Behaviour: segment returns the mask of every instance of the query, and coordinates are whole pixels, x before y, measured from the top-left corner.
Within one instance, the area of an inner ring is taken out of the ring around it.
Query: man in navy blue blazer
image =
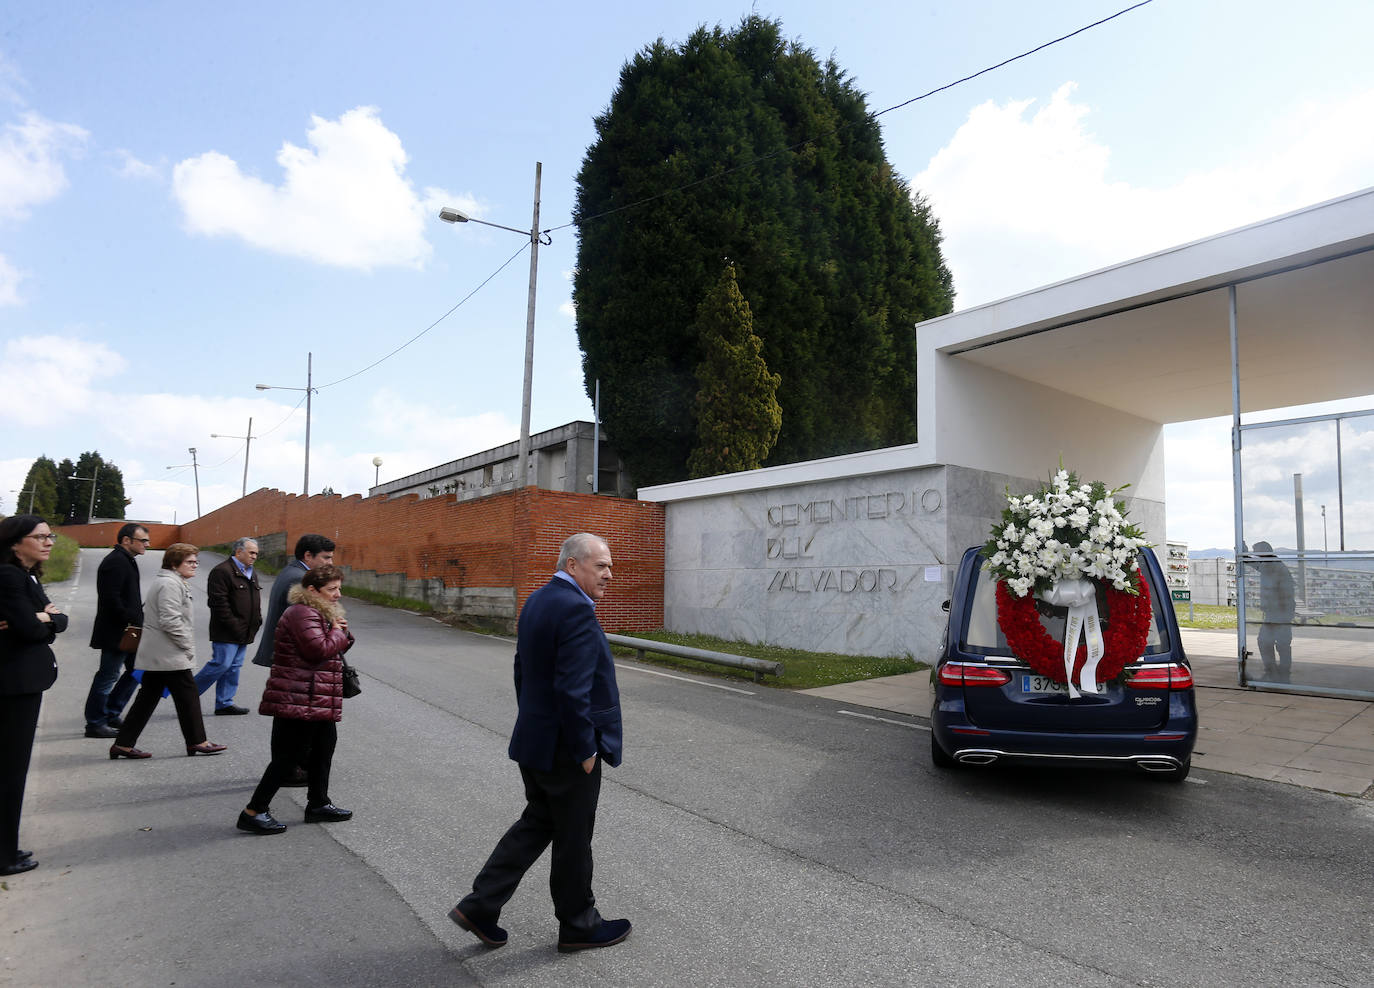
[[[506,944],[508,934],[496,922],[527,870],[552,843],[550,886],[559,927],[558,950],[565,952],[609,946],[623,941],[632,929],[628,919],[604,920],[597,911],[591,885],[593,866],[591,849],[603,760],[613,767],[621,762],[622,723],[617,682],[608,642],[595,614],[595,603],[602,598],[612,576],[612,558],[606,540],[586,532],[569,536],[562,545],[554,578],[528,598],[519,616],[514,671],[518,713],[508,755],[519,764],[527,801],[525,811],[503,836],[474,881],[472,891],[449,912],[450,919],[492,948]]]

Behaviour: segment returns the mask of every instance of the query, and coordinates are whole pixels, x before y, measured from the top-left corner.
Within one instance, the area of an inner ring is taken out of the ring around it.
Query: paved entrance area
[[[1196,767],[1374,799],[1374,703],[1243,689],[1236,685],[1235,633],[1184,629],[1180,632],[1195,673],[1201,727],[1193,759]],[[933,698],[928,671],[804,691],[848,703],[923,717],[929,716]]]

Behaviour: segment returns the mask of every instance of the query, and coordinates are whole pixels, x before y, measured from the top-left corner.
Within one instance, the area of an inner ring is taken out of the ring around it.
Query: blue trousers
[[[195,676],[195,685],[198,693],[203,694],[213,682],[216,688],[216,710],[233,705],[238,685],[241,669],[246,653],[246,644],[211,642],[212,658]]]
[[[128,668],[131,654],[112,649],[101,649],[100,654],[100,665],[94,676],[85,707],[85,718],[88,727],[105,726],[111,718],[120,716],[138,686]]]

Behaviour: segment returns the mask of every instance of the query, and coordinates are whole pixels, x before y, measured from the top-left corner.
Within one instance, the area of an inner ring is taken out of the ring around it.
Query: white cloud
[[[307,137],[310,149],[285,142],[276,158],[284,173],[282,184],[276,186],[242,172],[234,160],[214,150],[175,165],[172,188],[189,230],[210,236],[235,236],[256,247],[325,264],[367,270],[380,266],[423,266],[433,250],[424,235],[427,208],[404,173],[408,158],[399,137],[384,126],[375,107],[358,107],[331,121],[313,115]]]
[[[75,156],[81,153],[88,134],[82,127],[50,121],[35,112],[24,112],[19,121],[6,124],[0,136],[0,219],[24,219],[32,207],[53,199],[65,189],[68,183],[62,160],[64,156]]]
[[[20,304],[19,284],[24,279],[25,275],[12,265],[4,255],[0,255],[0,306]]]
[[[471,193],[462,194],[450,192],[440,187],[431,186],[425,188],[422,203],[422,209],[427,217],[437,217],[439,210],[446,206],[455,208],[470,217],[482,217],[486,207]]]
[[[377,445],[404,446],[411,451],[408,455],[427,461],[403,471],[398,463],[393,476],[433,466],[515,440],[519,428],[498,411],[466,416],[452,414],[430,402],[414,401],[383,388],[371,396],[365,418]]]
[[[52,336],[28,336],[5,341],[0,364],[8,368],[22,368],[22,373],[7,374],[7,400],[0,404],[0,425],[27,428],[52,425],[77,418],[100,406],[92,386],[95,381],[120,374],[128,366],[123,357],[102,343]]]
[[[576,306],[570,297],[558,306],[558,311],[563,315],[574,320],[576,319]],[[568,286],[569,293],[571,291],[573,278],[575,271],[568,269],[561,272],[563,280]]]
[[[119,161],[118,175],[123,178],[136,179],[157,179],[161,177],[162,169],[158,166],[152,165],[142,161],[126,149],[120,148],[115,150],[113,154]]]
[[[962,126],[914,180],[941,223],[946,261],[953,271],[961,309],[1249,223],[1365,187],[1374,171],[1374,131],[1363,123],[1374,117],[1374,91],[1355,94],[1338,104],[1300,106],[1289,118],[1276,120],[1268,153],[1251,155],[1240,164],[1191,174],[1174,184],[1153,189],[1111,179],[1109,150],[1087,128],[1090,107],[1073,101],[1074,85],[1066,82],[1032,115],[1033,99],[975,106]]]

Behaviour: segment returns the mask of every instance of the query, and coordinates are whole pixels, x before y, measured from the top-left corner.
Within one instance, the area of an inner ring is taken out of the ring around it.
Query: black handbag
[[[357,668],[348,664],[346,660],[341,657],[342,667],[342,696],[347,699],[359,695],[362,691],[359,675]]]

